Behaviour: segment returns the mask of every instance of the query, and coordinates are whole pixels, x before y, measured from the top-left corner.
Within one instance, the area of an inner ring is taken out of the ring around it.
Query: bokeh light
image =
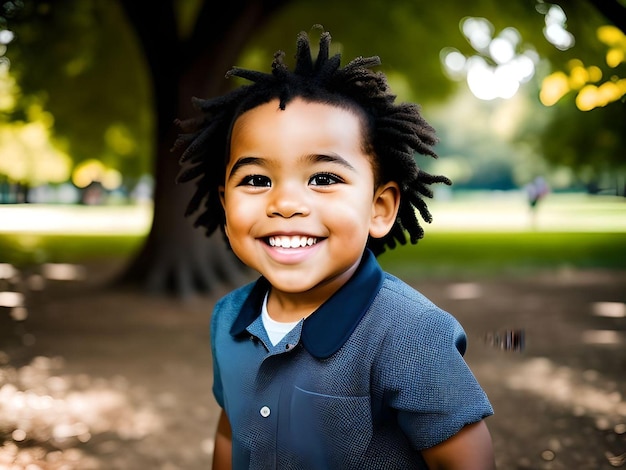
[[[26,124],[17,123],[0,126],[0,173],[15,181],[28,181],[34,184],[49,182],[63,182],[69,178],[71,165],[71,158],[52,144],[49,133],[49,129],[43,121],[36,121]],[[17,154],[21,158],[16,158]]]
[[[545,24],[543,31],[545,38],[558,49],[564,51],[569,49],[575,45],[575,37],[566,29],[567,16],[561,7],[555,4],[550,4],[544,18]]]
[[[535,67],[539,59],[538,54],[531,48],[522,43],[522,38],[518,30],[512,27],[507,27],[494,36],[495,29],[491,22],[485,18],[467,17],[460,21],[460,28],[467,40],[478,53],[467,57],[458,50],[451,47],[444,48],[439,55],[445,72],[451,79],[458,80],[465,79],[470,90],[476,98],[487,101],[499,98],[504,99],[511,99],[518,91],[521,84],[530,80],[535,75]]]
[[[109,190],[117,189],[122,184],[122,174],[117,170],[106,166],[99,160],[93,159],[89,159],[77,165],[72,174],[72,182],[79,188],[85,188],[95,182],[101,183],[103,187]]]

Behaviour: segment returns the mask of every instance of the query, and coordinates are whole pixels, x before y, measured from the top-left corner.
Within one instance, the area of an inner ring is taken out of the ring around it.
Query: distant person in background
[[[526,185],[526,190],[530,209],[531,227],[536,228],[536,215],[539,204],[550,192],[550,188],[545,178],[539,176]]]
[[[95,180],[91,182],[83,189],[82,188],[81,203],[85,205],[102,205],[105,200],[106,192],[104,187],[100,181]]]
[[[406,241],[406,232],[414,244],[424,235],[416,215],[431,221],[423,196],[431,197],[431,183],[451,183],[446,177],[427,174],[416,166],[415,154],[434,156],[435,133],[414,104],[396,103],[383,74],[370,70],[380,59],[359,57],[341,69],[339,55],[329,57],[330,34],[323,32],[316,62],[312,60],[308,35],[299,34],[295,70],[289,70],[278,52],[269,73],[234,68],[229,74],[255,82],[214,99],[195,101],[204,116],[180,123],[184,132],[177,142],[185,148],[180,181],[197,181],[189,213],[202,212],[196,222],[211,233],[220,226],[236,256],[262,275],[255,281],[231,292],[216,303],[210,324],[215,398],[222,409],[215,439],[213,469],[372,470],[390,469],[491,470],[495,467],[491,438],[484,419],[494,413],[487,397],[463,358],[468,338],[457,320],[407,284],[382,270],[375,256]]]

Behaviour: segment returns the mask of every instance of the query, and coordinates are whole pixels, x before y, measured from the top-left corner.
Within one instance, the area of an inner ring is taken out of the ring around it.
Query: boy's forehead
[[[290,101],[282,110],[277,99],[259,105],[241,114],[234,123],[231,135],[231,145],[238,144],[241,139],[253,139],[257,142],[280,140],[286,140],[294,136],[300,136],[303,142],[317,142],[321,145],[325,142],[333,142],[342,143],[346,141],[361,144],[363,137],[363,121],[359,115],[351,110],[341,106],[317,101],[309,101],[298,98]]]
[[[364,145],[363,122],[355,113],[342,107],[332,104],[297,99],[289,102],[283,111],[278,105],[278,100],[267,102],[248,111],[240,116],[234,126],[231,136],[228,166],[232,166],[238,160],[248,157],[257,157],[262,160],[255,159],[256,163],[270,164],[279,160],[291,160],[293,164],[302,165],[326,162],[340,162],[342,158],[366,161],[369,168],[376,168],[374,158]]]
[[[328,130],[352,132],[356,130],[361,139],[364,135],[364,127],[367,122],[365,111],[357,107],[342,105],[338,103],[323,101],[309,100],[297,97],[284,104],[281,108],[279,99],[274,99],[260,104],[247,110],[236,116],[232,123],[231,131],[229,136],[231,141],[242,133],[248,132],[264,127],[270,129],[278,122],[285,124],[284,130],[296,130],[298,122],[307,122],[315,128],[326,127],[329,122],[341,127]],[[294,126],[289,126],[290,122]]]

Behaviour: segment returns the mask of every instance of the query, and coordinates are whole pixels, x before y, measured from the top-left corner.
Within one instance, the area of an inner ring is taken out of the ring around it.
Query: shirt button
[[[263,406],[260,410],[260,412],[261,416],[265,418],[269,416],[270,414],[270,408],[266,406]]]

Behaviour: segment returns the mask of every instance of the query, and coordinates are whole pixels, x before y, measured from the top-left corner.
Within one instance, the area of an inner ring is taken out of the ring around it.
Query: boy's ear
[[[375,192],[372,204],[372,216],[370,224],[370,236],[374,238],[381,238],[388,234],[396,220],[400,202],[400,190],[398,184],[392,181],[378,187]]]

